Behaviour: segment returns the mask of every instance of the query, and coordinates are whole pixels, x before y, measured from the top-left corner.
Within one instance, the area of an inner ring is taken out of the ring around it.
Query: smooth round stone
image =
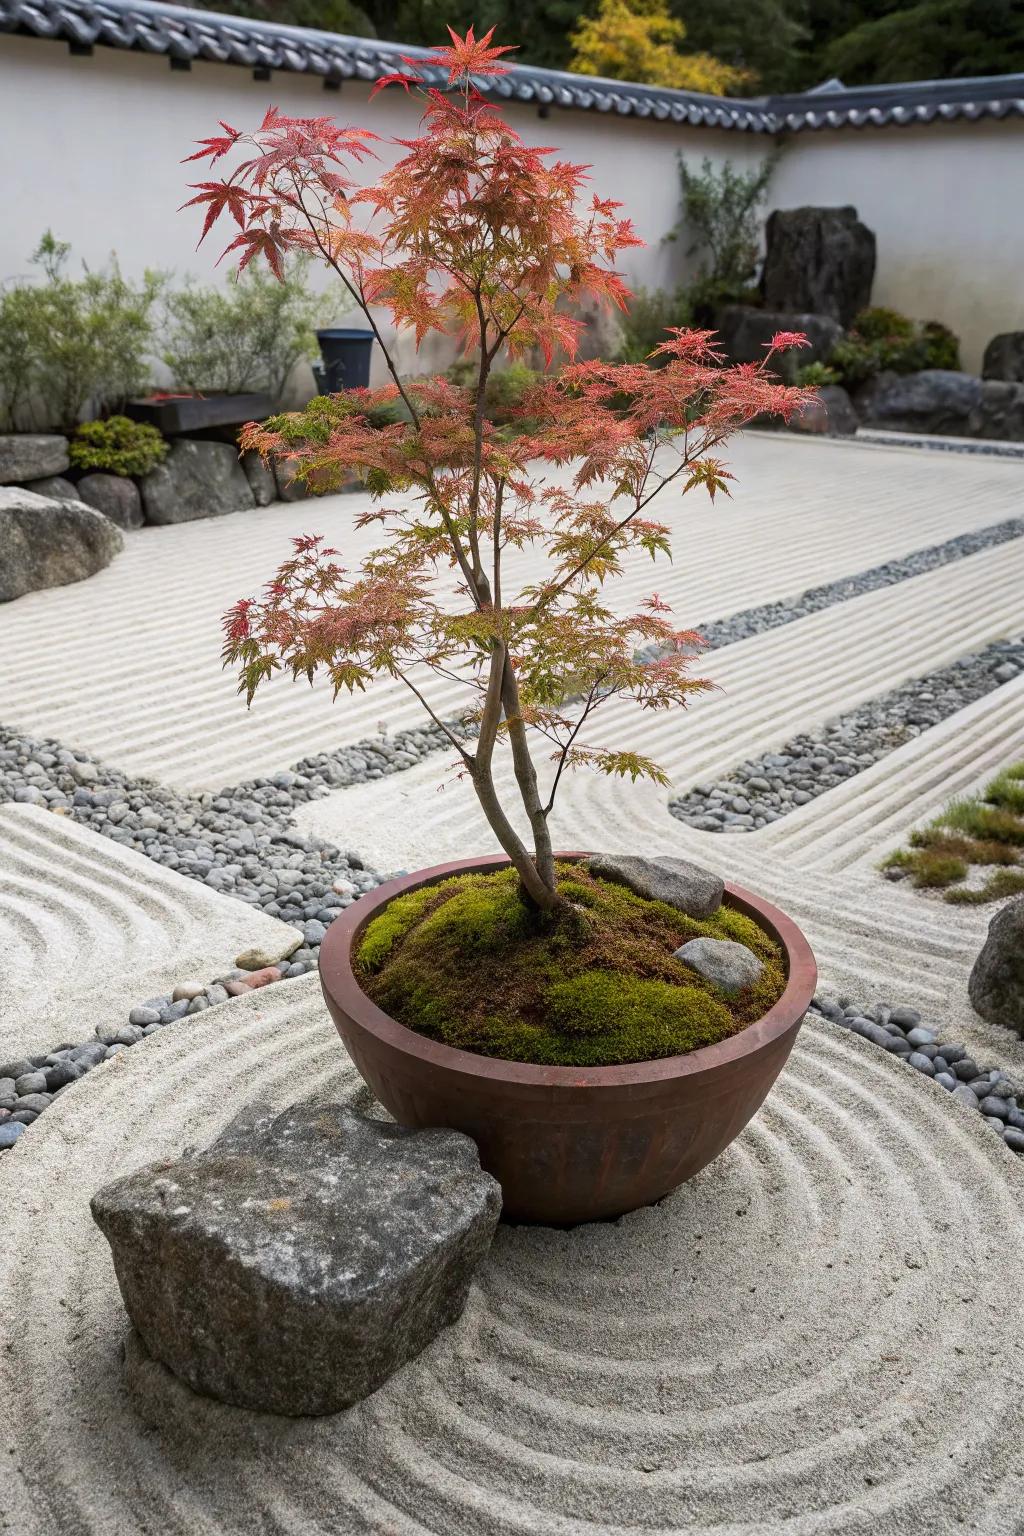
[[[936,1071],[935,1076],[935,1081],[948,1091],[953,1092],[956,1088],[956,1080],[951,1073],[944,1071]]]
[[[908,1041],[900,1036],[889,1034],[884,1044],[884,1048],[891,1053],[900,1055],[904,1058],[908,1058],[913,1053],[913,1049]]]
[[[964,1056],[954,1064],[953,1070],[958,1079],[964,1082],[968,1082],[975,1079],[979,1076],[979,1070],[976,1063],[971,1058]]]
[[[1024,1113],[1018,1108],[1012,1108],[1007,1115],[1007,1123],[1012,1127],[1019,1129],[1024,1130]]]
[[[926,1075],[934,1076],[934,1068],[930,1058],[920,1053],[915,1051],[907,1059],[909,1065]]]
[[[187,1013],[193,1015],[206,1010],[211,1005],[205,995],[194,997],[188,1004]]]
[[[67,1060],[58,1061],[46,1071],[47,1091],[52,1092],[57,1089],[76,1081],[86,1073],[88,1066],[84,1061]]]
[[[921,1019],[921,1013],[915,1009],[904,1007],[896,1007],[891,1014],[891,1021],[906,1027],[913,1027],[919,1024]],[[930,1038],[935,1039],[934,1034],[930,1032]]]
[[[1014,1098],[1014,1088],[1012,1083],[1005,1077],[998,1077],[992,1081],[990,1091],[992,1095],[1006,1099]]]
[[[129,1014],[128,1024],[142,1028],[160,1022],[160,1013],[158,1009],[145,1006],[139,1006],[132,1009]]]
[[[967,1053],[965,1048],[959,1045],[946,1043],[942,1043],[940,1047],[941,1053],[948,1063],[952,1066],[961,1061],[966,1057]]]
[[[917,1046],[934,1044],[937,1039],[936,1031],[916,1026],[909,1030],[907,1037],[912,1045]],[[896,1019],[894,1014],[895,1023],[904,1021]]]
[[[1018,1128],[1008,1127],[1003,1131],[1003,1138],[1006,1145],[1016,1152],[1020,1153],[1024,1152],[1024,1131]]]
[[[995,1117],[1002,1121],[1007,1119],[1009,1109],[1004,1100],[991,1094],[980,1100],[980,1107],[982,1114],[988,1118]]]
[[[39,1070],[33,1070],[18,1077],[15,1081],[15,1092],[19,1099],[32,1094],[45,1093],[47,1088],[46,1072]]]
[[[0,1150],[12,1148],[27,1128],[24,1123],[12,1119],[0,1125]]]
[[[952,1098],[970,1109],[977,1110],[980,1106],[980,1102],[976,1094],[966,1085],[961,1083],[953,1089]]]
[[[1005,1128],[1004,1123],[1000,1117],[989,1115],[984,1115],[983,1117],[987,1123],[997,1131],[1003,1137],[1005,1133]]]
[[[189,1002],[205,993],[205,983],[197,980],[187,980],[174,988],[172,995],[172,1002],[176,1003],[182,1001]]]
[[[26,1110],[40,1113],[50,1106],[52,1099],[51,1094],[44,1092],[20,1096],[16,1105],[16,1110]]]
[[[25,1126],[30,1125],[39,1117],[39,1111],[28,1109],[17,1109],[11,1112],[10,1119],[7,1123],[20,1123]]]

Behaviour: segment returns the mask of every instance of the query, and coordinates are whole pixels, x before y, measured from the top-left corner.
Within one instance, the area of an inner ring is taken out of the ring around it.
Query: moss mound
[[[559,865],[559,889],[570,908],[554,932],[539,931],[519,898],[515,871],[462,875],[399,897],[367,926],[355,956],[354,967],[367,994],[396,1020],[431,1039],[478,1054],[534,1064],[589,1066],[614,1065],[682,1054],[729,1036],[766,1014],[785,988],[783,958],[779,947],[751,919],[725,906],[707,922],[690,919],[665,904],[643,900],[622,886],[595,878],[577,865]],[[702,936],[740,941],[765,963],[757,984],[731,999],[673,956],[685,941]]]

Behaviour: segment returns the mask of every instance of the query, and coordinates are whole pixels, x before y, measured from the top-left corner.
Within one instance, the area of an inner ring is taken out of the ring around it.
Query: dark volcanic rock
[[[985,348],[982,369],[983,379],[1016,382],[1024,382],[1024,330],[996,335]]]
[[[1019,1035],[1024,1036],[1024,897],[1018,897],[1001,908],[991,920],[986,940],[971,971],[968,987],[969,998],[974,1009],[987,1021],[1012,1029]]]
[[[672,857],[647,858],[615,854],[594,854],[586,861],[592,875],[622,884],[644,899],[661,901],[697,919],[709,918],[721,905],[724,893],[724,884],[722,878],[686,860]]]
[[[855,207],[804,207],[773,212],[766,223],[766,254],[761,286],[766,309],[830,317],[846,327],[869,302],[875,268],[876,246],[874,233],[858,220]]]
[[[858,418],[846,389],[837,385],[826,385],[817,387],[817,400],[794,415],[790,423],[790,429],[809,434],[846,436],[853,435],[857,430]]]
[[[367,1119],[339,1105],[303,1105],[276,1116],[250,1112],[240,1117],[206,1152],[151,1166],[108,1185],[92,1198],[92,1213],[111,1245],[117,1277],[129,1316],[151,1354],[197,1391],[243,1407],[292,1415],[333,1413],[366,1397],[461,1314],[474,1270],[489,1247],[500,1211],[500,1186],[480,1169],[476,1147],[468,1137],[450,1130],[411,1131]]]
[[[971,435],[973,418],[980,409],[982,398],[982,381],[973,375],[951,370],[929,369],[903,375],[885,370],[862,387],[855,396],[856,410],[863,423],[879,428],[962,436]]]
[[[970,427],[972,434],[983,438],[1015,442],[1024,441],[1024,383],[984,380],[981,385],[980,402],[971,416]]]
[[[156,524],[176,523],[249,509],[256,504],[255,496],[236,449],[231,444],[182,438],[173,442],[167,459],[141,479],[140,486],[143,506],[148,522]]]
[[[60,476],[69,467],[68,438],[59,435],[25,434],[0,435],[0,485],[19,484],[51,476]]]
[[[814,362],[826,362],[843,333],[840,324],[829,316],[810,313],[785,313],[739,305],[731,305],[723,308],[718,318],[718,328],[722,347],[731,362],[737,363],[762,361],[774,335],[779,332],[803,332],[810,343],[806,348],[792,348],[778,356],[779,372],[787,376],[800,366]]]
[[[0,602],[13,600],[25,593],[81,580],[103,569],[123,546],[122,534],[108,519],[80,502],[50,500],[21,489],[0,487]]]
[[[124,476],[100,472],[86,474],[78,483],[78,494],[81,500],[106,516],[123,529],[141,528],[145,522],[139,489],[133,480]]]
[[[248,452],[242,455],[241,464],[253,494],[257,506],[261,507],[269,505],[278,498],[277,484],[273,470],[264,464],[258,453]]]

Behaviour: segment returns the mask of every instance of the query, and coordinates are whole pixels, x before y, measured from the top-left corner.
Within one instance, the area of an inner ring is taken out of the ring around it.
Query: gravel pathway
[[[697,786],[668,803],[671,815],[702,832],[735,833],[757,830],[775,821],[872,765],[908,741],[1024,672],[1024,637],[999,642],[923,677],[917,678],[825,723],[820,729],[795,735],[777,750],[739,764],[728,777]]]

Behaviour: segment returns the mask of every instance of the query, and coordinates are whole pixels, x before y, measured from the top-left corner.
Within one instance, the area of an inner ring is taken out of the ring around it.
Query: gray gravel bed
[[[833,1002],[815,996],[811,1010],[902,1059],[908,1067],[931,1078],[957,1102],[981,1114],[1010,1149],[1020,1155],[1024,1150],[1024,1090],[999,1068],[981,1068],[963,1045],[940,1040],[936,1032],[923,1024],[920,1012],[914,1008],[881,1003],[865,1008],[845,997]]]
[[[919,450],[1016,459],[1024,458],[1024,443],[978,439],[959,439],[901,434],[897,432],[875,431],[859,428],[853,441],[861,444],[865,443],[888,447],[911,448]]]
[[[750,832],[765,826],[874,764],[889,753],[1024,672],[1024,636],[1013,640],[999,641],[930,674],[912,680],[825,723],[820,729],[795,735],[776,750],[740,764],[726,777],[697,786],[668,802],[671,815],[700,831],[720,833]]]
[[[749,608],[726,619],[696,626],[711,650],[790,623],[813,613],[869,592],[890,586],[954,562],[984,550],[1024,536],[1024,518],[1012,518],[922,549],[851,576],[807,589],[796,597]]]

